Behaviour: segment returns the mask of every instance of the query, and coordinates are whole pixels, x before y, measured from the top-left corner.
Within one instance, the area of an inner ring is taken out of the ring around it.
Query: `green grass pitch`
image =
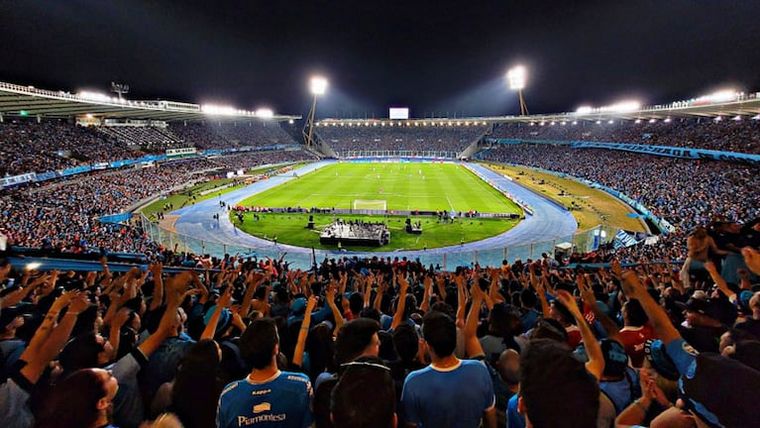
[[[412,163],[340,163],[328,166],[277,187],[253,196],[241,202],[243,206],[323,208],[352,208],[355,200],[385,200],[388,210],[447,210],[521,214],[521,208],[462,166],[454,164]],[[333,250],[337,247],[320,245],[319,231],[338,217],[345,220],[360,219],[387,222],[391,231],[391,244],[378,248],[344,247],[349,250],[370,251],[390,251],[400,249],[421,249],[455,245],[479,240],[505,232],[517,224],[520,220],[479,218],[471,219],[461,218],[452,223],[440,223],[434,217],[419,217],[412,220],[422,221],[423,235],[413,235],[403,232],[404,216],[314,215],[316,230],[305,229],[309,214],[264,214],[255,222],[252,214],[247,214],[242,226],[233,214],[230,220],[247,233],[270,240],[275,239],[280,243]]]
[[[494,213],[521,213],[519,206],[459,164],[412,163],[339,163],[325,167],[272,189],[253,196],[242,202],[243,206],[286,207],[352,208],[354,200],[386,200],[387,210],[426,210],[467,211],[471,210]]]

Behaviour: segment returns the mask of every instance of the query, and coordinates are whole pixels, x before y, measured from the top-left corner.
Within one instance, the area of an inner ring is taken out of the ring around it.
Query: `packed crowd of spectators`
[[[707,281],[682,281],[672,266],[648,264],[625,270],[614,260],[608,270],[568,270],[549,257],[487,268],[476,265],[446,272],[407,259],[327,259],[310,271],[293,270],[283,260],[203,257],[185,258],[186,271],[167,276],[161,263],[116,274],[104,258],[95,272],[22,271],[0,263],[0,327],[0,415],[8,428],[188,427],[239,427],[243,426],[363,428],[405,426],[452,428],[500,427],[759,427],[755,395],[760,389],[760,294],[756,275],[760,275],[760,254],[755,247],[744,247],[740,280],[728,283],[720,274],[722,243],[703,262]]]
[[[34,187],[6,190],[0,197],[0,229],[8,238],[9,244],[38,248],[54,248],[61,251],[74,253],[99,249],[112,251],[143,252],[156,248],[141,231],[126,226],[101,224],[97,219],[104,215],[120,213],[124,209],[137,202],[193,181],[204,179],[211,173],[253,168],[257,166],[301,160],[313,160],[313,154],[299,150],[260,152],[210,158],[193,158],[162,163],[149,167],[97,173]]]
[[[504,124],[496,126],[491,136],[495,138],[507,138],[545,140],[597,141],[697,148],[747,153],[760,154],[760,120],[745,118],[739,121],[728,118],[717,120],[709,118],[694,119],[676,118],[669,121],[659,120],[652,122],[647,120],[635,121],[601,121],[597,122],[579,121],[575,124],[569,120],[564,122],[541,122],[514,124]]]
[[[0,176],[10,176],[34,172],[39,173],[68,168],[79,165],[137,158],[149,153],[162,153],[169,148],[195,147],[200,150],[209,149],[224,149],[238,147],[261,147],[282,144],[298,144],[277,122],[209,123],[196,122],[188,123],[173,123],[165,128],[154,126],[108,126],[86,127],[77,125],[65,120],[45,119],[38,123],[36,119],[12,118],[0,122]]]
[[[176,136],[169,127],[147,125],[145,126],[100,126],[93,128],[96,130],[111,137],[120,142],[127,145],[131,149],[148,153],[164,152],[166,149],[187,147],[187,145]]]
[[[321,140],[339,154],[349,151],[431,151],[460,153],[471,144],[477,141],[486,131],[488,127],[479,125],[461,126],[384,126],[327,126],[323,125],[314,129]]]
[[[45,120],[39,123],[35,120],[18,118],[14,119],[5,119],[0,125],[0,176],[15,175],[34,172],[44,172],[72,167],[82,164],[132,158],[136,157],[136,153],[114,139],[96,132],[92,129],[76,125],[63,120]]]
[[[617,190],[640,202],[655,214],[679,228],[686,230],[709,222],[719,215],[729,221],[742,221],[752,219],[760,215],[760,193],[756,192],[757,167],[727,162],[685,160],[601,149],[573,149],[568,147],[544,144],[500,145],[485,152],[484,159],[497,162],[520,164],[564,173],[596,182]]]
[[[245,122],[203,122],[181,123],[171,123],[169,129],[182,141],[199,149],[219,149],[235,147],[256,147],[271,146],[281,144],[297,144],[293,137],[284,130],[280,124],[276,122],[258,121],[249,121]]]

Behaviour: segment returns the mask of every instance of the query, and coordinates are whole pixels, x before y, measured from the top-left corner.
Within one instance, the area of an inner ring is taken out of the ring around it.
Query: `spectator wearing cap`
[[[683,325],[679,327],[680,333],[686,341],[694,347],[698,352],[719,352],[719,341],[720,337],[727,329],[722,321],[731,318],[733,309],[733,318],[735,318],[735,309],[728,302],[721,299],[713,298],[700,299],[692,297],[685,303],[677,302],[677,305],[684,311],[685,321]]]
[[[760,426],[760,419],[756,418],[755,392],[760,390],[760,371],[740,360],[725,357],[713,352],[700,353],[691,346],[671,323],[666,312],[651,296],[633,271],[622,272],[624,290],[628,297],[638,299],[651,321],[656,334],[663,342],[665,351],[679,373],[678,385],[679,399],[675,406],[663,412],[652,421],[652,426],[684,426],[684,419],[690,419],[692,423],[699,427],[752,427]],[[707,313],[709,307],[702,308]],[[718,318],[717,314],[710,315]]]
[[[628,366],[628,357],[622,344],[615,340],[611,339],[602,339],[600,343],[605,363],[603,374],[599,384],[601,390],[613,403],[618,414],[624,410],[628,405],[640,396],[639,376],[637,371]]]

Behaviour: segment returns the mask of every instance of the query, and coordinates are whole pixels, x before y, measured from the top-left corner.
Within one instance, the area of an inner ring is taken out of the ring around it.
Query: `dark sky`
[[[552,1],[544,0],[476,1],[364,1],[196,1],[36,0],[18,1],[0,0],[0,80],[52,89],[106,89],[112,79],[132,85],[131,98],[162,98],[182,101],[229,103],[249,110],[266,104],[279,112],[303,114],[309,105],[307,79],[313,73],[322,73],[332,82],[327,94],[320,102],[320,116],[385,117],[389,105],[409,106],[414,117],[514,114],[518,109],[515,94],[507,90],[503,75],[509,66],[521,62],[531,70],[525,96],[531,113],[573,110],[581,104],[602,105],[631,96],[650,104],[692,97],[727,85],[746,90],[760,90],[760,0],[656,0]]]

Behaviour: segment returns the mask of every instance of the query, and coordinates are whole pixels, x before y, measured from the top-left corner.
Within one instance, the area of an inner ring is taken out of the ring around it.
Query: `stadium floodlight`
[[[294,120],[293,119],[289,119],[288,122],[290,125],[294,124]]]
[[[741,115],[737,115],[731,120],[737,121],[741,121],[742,119]]]
[[[92,101],[106,102],[110,102],[111,98],[107,95],[102,93],[90,91],[79,91],[76,95],[80,98]]]
[[[525,88],[527,75],[527,71],[525,67],[521,65],[518,65],[508,70],[507,75],[507,79],[509,83],[510,89],[515,90],[521,90]]]
[[[593,109],[591,106],[582,106],[577,108],[575,113],[579,115],[583,115],[592,113]]]
[[[649,123],[655,123],[656,121],[657,120],[653,118],[649,120]]]
[[[579,123],[577,121],[573,121],[572,124],[572,125],[576,125]]]
[[[201,111],[206,114],[213,115],[237,115],[237,109],[233,108],[235,107],[210,104],[202,104],[201,107]]]
[[[640,124],[641,123],[641,119],[636,119],[635,122],[636,124]]]
[[[718,122],[722,120],[722,116],[719,116],[715,117],[714,121]]]
[[[326,78],[319,76],[312,76],[309,82],[310,90],[313,96],[311,108],[309,114],[308,119],[302,132],[304,136],[306,145],[308,147],[312,147],[314,144],[313,136],[314,120],[316,111],[317,97],[325,94],[328,84],[328,82]]]
[[[752,120],[760,120],[760,114],[757,115],[752,117]]]
[[[310,89],[312,94],[317,95],[323,95],[326,91],[328,84],[328,80],[323,77],[319,76],[315,76],[310,79]]]
[[[527,115],[528,111],[523,94],[523,89],[525,88],[527,79],[527,70],[523,65],[518,65],[508,70],[506,77],[510,89],[518,92],[518,95],[520,107],[520,115]]]
[[[736,91],[731,89],[724,89],[726,90],[721,90],[699,98],[705,98],[711,102],[714,103],[728,102],[736,99],[738,95]]]
[[[272,109],[268,108],[259,108],[255,111],[254,115],[260,118],[266,119],[270,119],[274,117],[274,113]]]
[[[627,101],[622,101],[615,104],[609,107],[609,111],[610,110],[614,112],[621,113],[637,111],[641,108],[641,103],[637,101],[633,100],[625,100]]]
[[[671,122],[671,118],[669,117],[665,119],[664,120],[665,123],[669,123]]]

